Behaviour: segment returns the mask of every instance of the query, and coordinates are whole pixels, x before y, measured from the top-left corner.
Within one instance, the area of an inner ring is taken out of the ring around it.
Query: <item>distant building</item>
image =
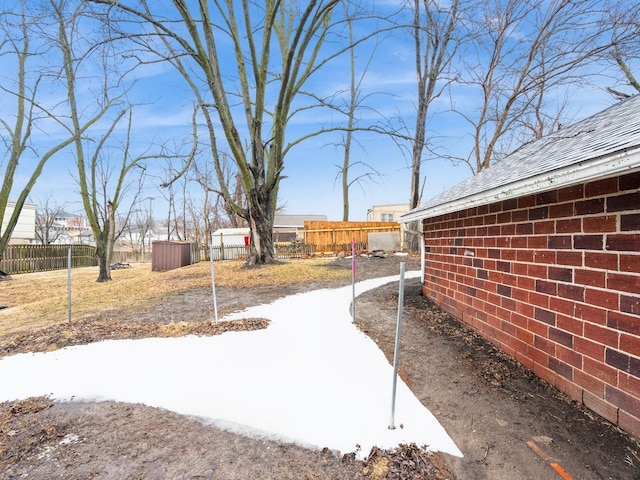
[[[229,245],[248,245],[249,241],[250,229],[247,227],[242,227],[240,228],[220,228],[212,233],[212,241],[214,245],[228,244]]]
[[[276,214],[274,219],[273,232],[273,237],[275,242],[290,242],[304,238],[304,221],[327,221],[328,217],[325,215],[298,215]]]
[[[89,228],[88,221],[85,217],[74,214],[64,212],[56,216],[55,220],[56,224],[67,230],[71,230],[75,229],[80,230],[87,229]]]
[[[21,211],[15,228],[9,240],[8,244],[21,244],[30,243],[35,240],[36,206],[31,204],[25,204]],[[2,231],[4,232],[7,227],[9,219],[12,216],[15,209],[15,202],[8,202],[4,217],[2,220]]]
[[[367,222],[398,222],[400,216],[410,211],[410,207],[408,203],[404,204],[377,205],[367,211]],[[401,249],[405,247],[405,234],[404,229],[401,229],[399,240]]]
[[[408,202],[405,204],[400,204],[380,205],[374,206],[367,211],[367,222],[397,222],[400,216],[410,211]]]
[[[211,238],[213,260],[227,260],[242,259],[247,257],[249,253],[248,248],[250,240],[250,230],[247,226],[240,228],[221,228],[212,233]]]
[[[91,237],[89,224],[87,218],[76,214],[65,212],[60,212],[55,218],[51,228],[50,238],[56,238],[50,243],[55,244],[87,244],[88,239]]]

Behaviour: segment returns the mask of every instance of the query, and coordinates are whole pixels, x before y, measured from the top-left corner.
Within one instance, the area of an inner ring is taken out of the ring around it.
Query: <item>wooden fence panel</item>
[[[71,248],[71,268],[77,267],[92,266],[98,265],[95,256],[95,247],[83,245],[10,245],[5,248],[3,256],[0,260],[0,269],[8,274],[29,273],[44,271],[63,269],[67,268],[68,254],[69,248]]]
[[[324,245],[328,248],[327,252],[331,252],[350,251],[353,236],[355,238],[360,250],[366,250],[368,243],[368,234],[374,232],[400,232],[401,226],[396,222],[347,222],[315,221],[305,221],[305,244]]]

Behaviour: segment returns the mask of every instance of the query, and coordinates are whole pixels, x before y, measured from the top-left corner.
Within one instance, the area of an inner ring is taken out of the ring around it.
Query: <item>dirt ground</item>
[[[372,451],[364,462],[356,461],[352,452],[314,451],[291,445],[229,433],[195,419],[147,406],[111,402],[91,403],[78,402],[60,403],[43,398],[0,404],[0,478],[129,479],[452,479],[464,480],[487,479],[640,479],[640,448],[637,441],[560,394],[429,303],[420,293],[419,279],[408,280],[405,287],[400,374],[423,404],[435,414],[465,456],[433,455],[414,445],[402,446],[392,452]],[[51,328],[0,345],[0,356],[26,351],[43,350],[107,338],[117,332],[128,338],[167,334],[165,326],[185,321],[201,334],[219,334],[221,329],[210,325],[211,289],[194,289],[162,304],[150,306],[133,318],[124,311],[91,319],[77,327],[83,332],[75,337]],[[392,359],[396,325],[398,288],[397,281],[359,296],[356,307],[356,323]],[[217,291],[220,315],[303,291],[340,285],[315,284],[307,285],[259,287],[248,290],[221,287]],[[358,258],[357,280],[398,274],[400,261],[407,262],[407,269],[419,269],[418,258],[390,256],[386,258]],[[250,319],[224,328],[244,329],[263,328],[268,323],[261,319]],[[332,268],[351,269],[351,260],[334,260]]]

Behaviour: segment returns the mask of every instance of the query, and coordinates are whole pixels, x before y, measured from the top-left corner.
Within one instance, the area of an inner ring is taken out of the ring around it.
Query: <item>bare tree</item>
[[[59,51],[62,60],[61,77],[65,83],[68,111],[68,121],[58,116],[58,123],[72,135],[77,172],[77,181],[85,212],[96,242],[96,255],[99,266],[98,283],[111,280],[110,264],[114,245],[126,222],[117,229],[116,214],[127,200],[129,207],[124,217],[128,219],[137,206],[142,190],[146,160],[165,156],[160,154],[149,153],[150,145],[141,153],[135,153],[132,144],[132,128],[133,108],[123,101],[125,92],[112,90],[120,83],[113,79],[118,77],[116,70],[110,70],[108,51],[95,48],[96,39],[84,39],[82,25],[84,3],[74,9],[64,0],[50,0],[51,12],[57,27],[57,36],[50,41]],[[78,75],[86,61],[95,59],[92,55],[98,56],[103,69],[101,78],[89,78],[90,85],[97,85],[94,95],[83,103],[78,94],[81,80]],[[99,120],[106,124],[106,129],[83,130],[81,126],[88,121],[91,125]],[[124,122],[126,132],[120,143],[115,137],[114,131]]]
[[[349,218],[350,209],[349,194],[352,186],[357,185],[362,186],[363,182],[380,175],[379,171],[364,161],[353,162],[351,156],[356,128],[356,118],[357,110],[363,106],[372,94],[362,95],[362,84],[364,80],[369,66],[374,58],[375,47],[371,52],[363,70],[358,74],[356,62],[356,40],[354,36],[354,21],[348,10],[348,6],[345,2],[344,8],[348,31],[350,48],[349,49],[349,83],[347,104],[345,113],[347,117],[347,125],[342,137],[343,159],[342,165],[338,165],[338,173],[336,180],[340,177],[343,205],[342,220],[346,222]],[[364,170],[354,175],[354,170],[357,166]]]
[[[188,173],[194,166],[197,157],[193,156],[185,165],[181,159],[177,168],[173,158],[167,159],[165,166],[158,178],[160,187],[158,191],[168,203],[167,216],[165,220],[166,234],[166,239],[176,238],[179,240],[186,240],[188,236],[186,232],[186,217],[187,191],[189,183]],[[197,148],[196,143],[196,135],[194,131],[194,148]]]
[[[190,241],[200,245],[208,245],[211,231],[211,217],[212,209],[211,200],[214,196],[205,191],[203,200],[197,202],[189,198],[190,201],[186,202],[186,216],[185,223],[187,227],[187,239]]]
[[[411,168],[409,206],[411,210],[420,204],[424,184],[422,184],[422,167],[425,152],[428,148],[427,124],[430,117],[433,102],[443,94],[452,82],[457,81],[457,75],[453,70],[459,45],[462,40],[463,30],[460,1],[454,0],[445,4],[436,0],[407,0],[401,13],[410,15],[411,20],[408,25],[404,22],[399,25],[410,32],[414,47],[414,65],[416,77],[415,123],[411,129],[401,118],[406,134],[393,136],[410,141],[410,160]],[[409,225],[411,234],[408,238],[408,248],[415,251],[420,237],[418,223]]]
[[[613,63],[623,78],[616,78],[613,86],[608,86],[607,90],[618,99],[628,98],[634,94],[640,93],[640,82],[634,72],[634,65],[637,69],[640,58],[640,48],[638,44],[638,36],[640,32],[640,12],[636,3],[621,1],[614,4],[606,11],[603,17],[603,28],[611,30],[611,48],[605,52],[603,56],[607,64]]]
[[[247,226],[243,219],[237,215],[234,205],[246,205],[242,188],[238,175],[232,169],[227,155],[221,154],[222,159],[221,168],[224,183],[232,196],[233,204],[225,199],[212,163],[201,155],[194,156],[186,172],[177,171],[171,164],[165,171],[161,185],[165,188],[161,191],[170,204],[168,223],[172,232],[182,239],[195,241],[202,244],[208,243],[210,236],[216,229],[229,227],[236,228]],[[194,184],[201,194],[192,197]]]
[[[241,178],[239,173],[236,173],[233,177],[233,181],[230,180],[225,184],[233,186],[229,190],[232,202],[227,201],[223,195],[221,198],[221,205],[226,215],[226,220],[231,228],[240,228],[248,226],[246,220],[238,214],[236,209],[233,208],[233,205],[240,205],[246,208],[247,202],[246,197],[242,188]],[[224,224],[221,221],[221,226]]]
[[[55,242],[62,236],[63,232],[60,228],[56,228],[57,219],[61,218],[64,214],[67,207],[67,203],[58,204],[50,195],[46,195],[37,203],[36,208],[35,231],[36,241],[42,245],[49,245]]]
[[[132,253],[137,261],[145,261],[145,252],[148,244],[147,240],[151,226],[149,218],[149,213],[139,208],[127,215],[118,215],[116,223],[119,225],[118,230],[120,233],[114,246],[123,251],[128,251]]]
[[[96,255],[98,259],[99,271],[98,282],[111,281],[111,259],[115,242],[126,227],[133,212],[137,210],[144,199],[141,198],[145,171],[144,162],[155,155],[142,155],[130,156],[131,128],[132,121],[131,108],[123,111],[114,119],[109,128],[103,135],[97,138],[97,147],[93,151],[80,141],[76,142],[76,164],[78,171],[78,181],[85,211],[96,242]],[[105,146],[123,117],[128,123],[126,142],[122,147],[109,149]],[[123,222],[116,224],[116,214],[125,207],[122,216]],[[144,229],[143,240],[148,233],[148,228]]]
[[[17,9],[0,13],[0,27],[2,38],[0,42],[0,57],[11,57],[17,66],[15,77],[0,75],[0,89],[6,94],[5,98],[15,99],[15,106],[12,112],[0,119],[1,139],[6,148],[0,159],[0,168],[3,180],[0,189],[0,220],[4,218],[7,211],[7,206],[13,195],[15,204],[12,215],[4,222],[0,222],[0,259],[16,226],[23,207],[46,163],[56,154],[72,143],[73,136],[53,140],[50,146],[35,147],[32,138],[33,131],[39,129],[41,124],[54,114],[43,106],[40,86],[47,73],[42,64],[37,65],[46,53],[47,47],[38,41],[32,42],[37,35],[37,28],[45,21],[45,17],[35,15],[28,6],[28,2],[21,0]],[[18,191],[13,187],[18,174],[27,177],[26,183],[20,186]],[[40,44],[39,48],[33,47],[33,43]],[[79,126],[80,133],[84,130],[84,126]]]
[[[449,72],[459,44],[459,31],[460,27],[459,8],[459,0],[452,0],[446,7],[436,0],[410,0],[408,4],[413,14],[413,21],[411,27],[415,48],[415,64],[417,83],[417,93],[416,118],[411,151],[411,178],[410,209],[414,208],[420,203],[421,183],[421,168],[425,147],[427,142],[426,130],[430,107],[433,101],[441,95],[444,89],[453,79]]]
[[[575,89],[583,80],[579,67],[607,48],[602,42],[602,33],[599,22],[601,3],[595,0],[503,0],[505,1],[479,3],[480,10],[474,10],[472,18],[467,21],[473,38],[464,56],[464,70],[467,74],[466,84],[475,88],[481,100],[479,109],[472,111],[458,110],[471,125],[473,144],[470,156],[464,160],[475,173],[489,167],[491,163],[502,158],[522,143],[528,129],[533,131],[533,136],[541,136],[557,128],[559,123],[558,104],[544,100],[548,93],[569,85]]]
[[[251,254],[247,264],[271,263],[276,261],[272,233],[278,190],[283,174],[285,156],[290,146],[285,143],[286,126],[295,112],[294,100],[302,93],[303,84],[337,52],[329,53],[320,60],[321,49],[331,47],[325,40],[332,27],[332,14],[339,0],[311,0],[307,2],[268,0],[261,2],[230,0],[189,4],[176,0],[158,10],[150,1],[92,0],[109,7],[109,13],[117,12],[152,27],[165,49],[149,42],[149,35],[123,31],[125,26],[121,21],[122,35],[174,65],[192,89],[207,128],[212,159],[221,179],[221,162],[214,125],[221,125],[225,142],[236,166],[247,203],[246,207],[234,203],[233,192],[220,180],[220,187],[224,197],[235,213],[248,221],[251,229]],[[221,61],[221,44],[224,40],[226,49],[232,49],[233,60]],[[118,19],[111,15],[112,27]],[[341,53],[344,49],[341,43],[336,47]],[[230,91],[232,85],[238,88]]]
[[[232,203],[228,202],[222,193],[222,189],[218,187],[219,181],[211,163],[204,160],[194,163],[191,178],[201,187],[203,197],[201,214],[204,222],[204,231],[207,239],[216,229],[225,227],[238,228],[244,226],[243,219],[237,215],[234,206],[239,205],[246,207],[246,201],[244,197],[241,184],[237,172],[234,176],[228,157],[223,156],[221,167],[223,177],[222,182],[227,185],[232,198]]]
[[[217,221],[212,222],[215,226],[214,231],[218,228],[241,228],[248,227],[248,221],[238,213],[238,205],[243,209],[248,209],[248,202],[245,193],[240,172],[234,169],[234,163],[228,154],[221,154],[219,168],[213,172],[211,172],[208,165],[196,168],[194,179],[204,188],[214,193],[217,197],[214,203],[218,206],[216,213]],[[225,185],[230,197],[224,195],[223,191],[219,186],[220,184]]]

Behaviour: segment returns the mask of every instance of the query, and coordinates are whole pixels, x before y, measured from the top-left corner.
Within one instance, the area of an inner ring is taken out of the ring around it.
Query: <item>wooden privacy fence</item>
[[[95,256],[95,247],[83,245],[10,245],[5,248],[3,256],[0,260],[0,269],[8,274],[27,273],[63,269],[67,268],[68,254],[69,248],[71,248],[71,267],[78,267],[93,266],[97,265],[97,260]]]
[[[401,226],[396,222],[343,222],[321,221],[304,221],[304,244],[316,246],[315,253],[337,253],[341,251],[350,252],[351,248],[352,238],[355,237],[357,245],[356,249],[361,251],[367,249],[369,233],[380,232],[401,232]]]

